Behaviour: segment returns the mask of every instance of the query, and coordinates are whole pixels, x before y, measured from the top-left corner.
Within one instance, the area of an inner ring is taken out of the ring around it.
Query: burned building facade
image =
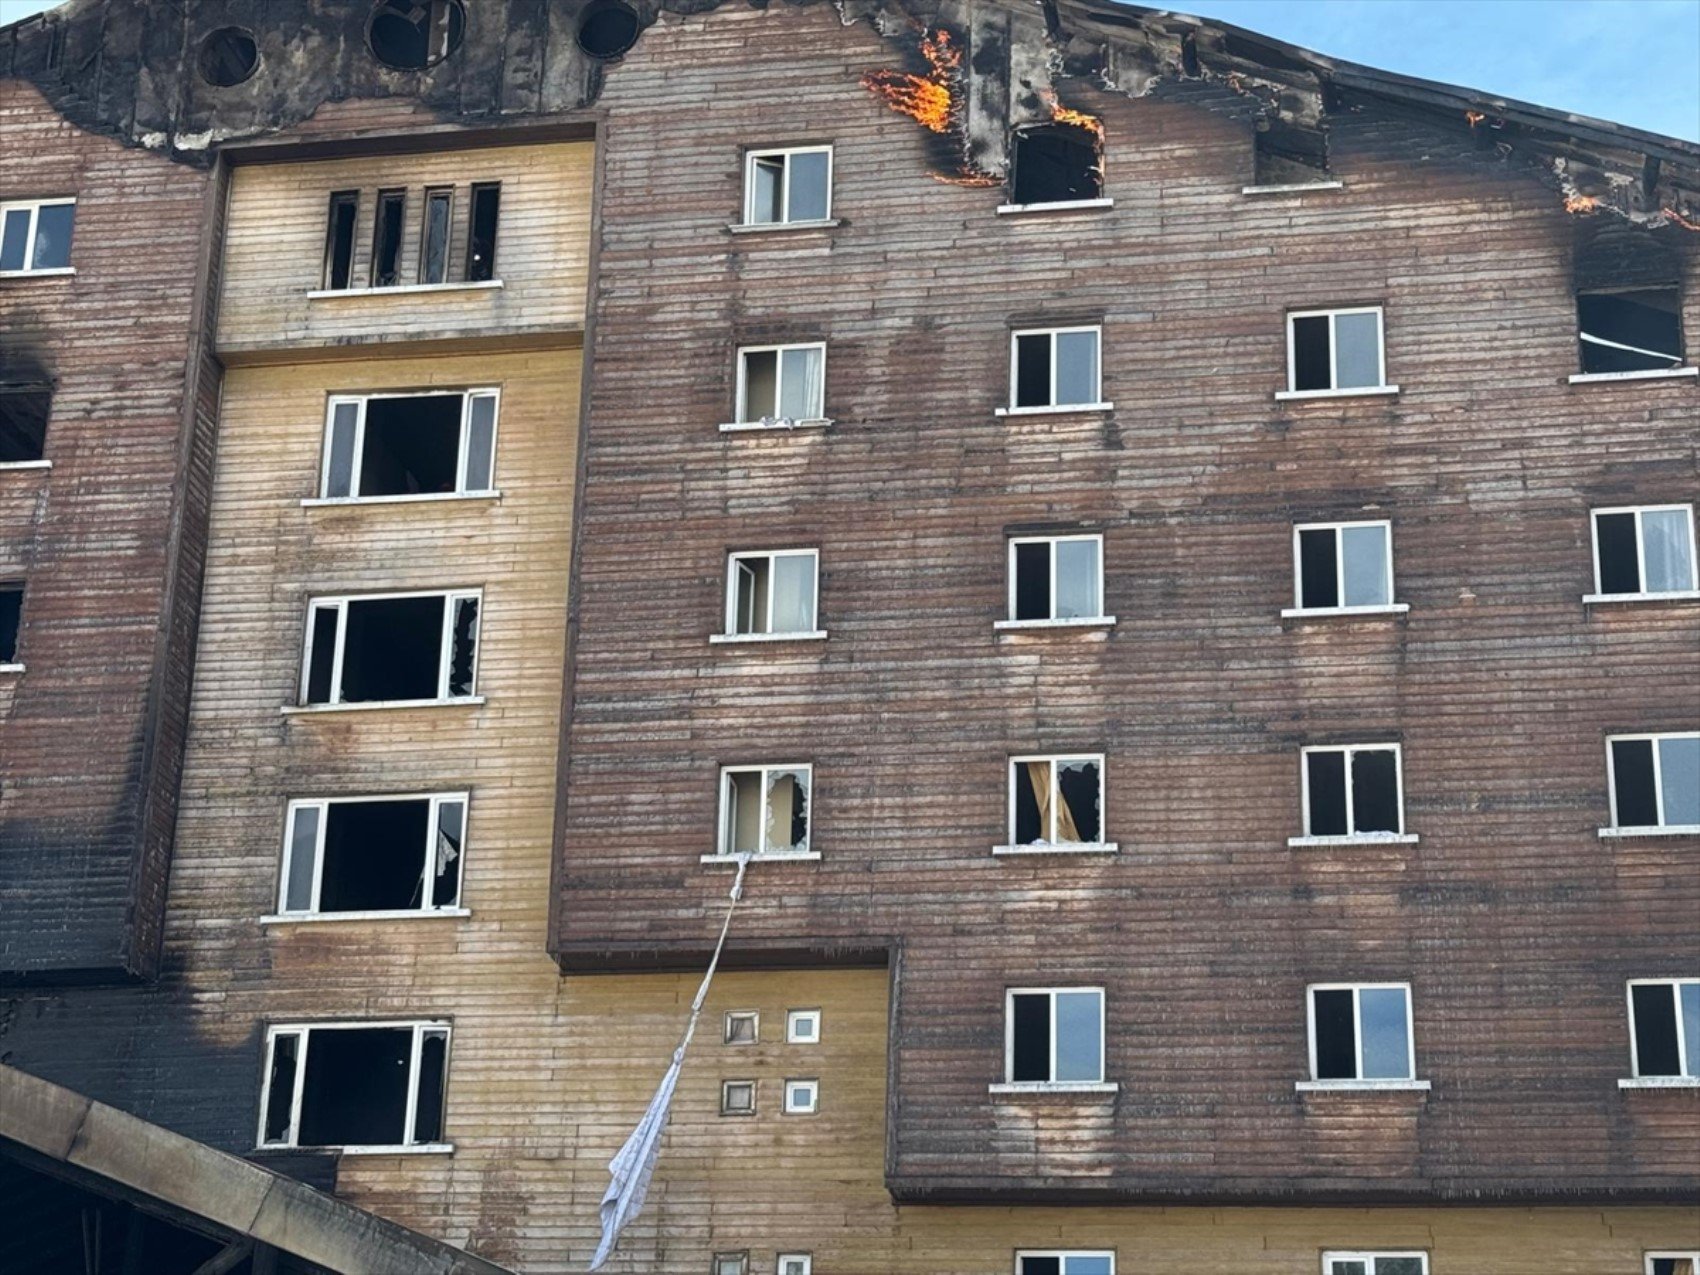
[[[1408,1275],[1471,1271],[1694,1275],[1700,1182],[1700,595],[1695,546],[1700,147],[1338,62],[1208,21],[1106,4],[664,5],[548,0],[80,0],[3,32],[5,233],[6,405],[0,499],[0,916],[7,960],[0,1062],[333,1192],[342,1201],[516,1272],[583,1269],[608,1165],[672,1054],[744,857],[744,892],[684,1070],[653,1190],[608,1269],[787,1275],[1212,1271]],[[102,644],[114,605],[135,606],[130,655]],[[77,228],[61,268],[51,210],[72,198]]]

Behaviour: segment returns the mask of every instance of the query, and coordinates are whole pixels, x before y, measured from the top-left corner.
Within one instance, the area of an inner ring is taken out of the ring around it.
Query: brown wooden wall
[[[690,961],[705,950],[725,874],[697,863],[714,845],[717,766],[735,761],[812,761],[816,863],[755,866],[733,959],[816,957],[889,935],[901,944],[888,1179],[900,1196],[1363,1200],[1671,1196],[1700,1186],[1700,1105],[1695,1092],[1618,1092],[1629,1065],[1624,980],[1694,973],[1700,884],[1694,839],[1606,839],[1605,734],[1700,725],[1700,611],[1693,604],[1589,609],[1591,505],[1696,499],[1695,381],[1578,386],[1571,268],[1577,218],[1457,128],[1363,108],[1332,121],[1335,193],[1253,199],[1250,127],[1186,105],[1082,92],[1074,103],[1106,121],[1109,211],[1019,219],[994,216],[1003,193],[936,182],[937,141],[857,86],[890,48],[823,11],[726,9],[653,27],[604,91],[608,115],[557,939],[569,969]],[[1326,979],[1412,982],[1418,1067],[1431,1094],[1295,1094],[1307,1071],[1303,987]],[[1107,987],[1108,1072],[1121,1094],[992,1101],[986,1085],[1002,1079],[1003,988],[1032,983]],[[1006,532],[1041,523],[1103,530],[1113,633],[1000,640]],[[1299,747],[1357,739],[1403,743],[1409,847],[1296,849]],[[999,859],[1008,754],[1053,749],[1105,751],[1113,857]],[[1360,515],[1392,519],[1402,618],[1289,624],[1293,522]],[[1384,304],[1393,397],[1284,405],[1284,313],[1289,307]],[[818,545],[824,643],[715,648],[728,548]],[[1103,321],[1106,415],[1000,419],[1012,322]],[[723,435],[737,343],[824,338],[829,432]],[[834,142],[837,229],[736,237],[742,146]],[[1669,230],[1688,267],[1687,331],[1700,332],[1696,239]]]

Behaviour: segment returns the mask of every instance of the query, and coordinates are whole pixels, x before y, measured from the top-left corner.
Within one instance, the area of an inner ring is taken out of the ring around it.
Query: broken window
[[[1324,1275],[1428,1275],[1427,1255],[1419,1252],[1330,1252],[1324,1254]]]
[[[1107,1251],[1021,1250],[1016,1255],[1016,1275],[1115,1275],[1115,1258],[1113,1253]]]
[[[1074,124],[1052,123],[1016,130],[1013,139],[1013,179],[1011,199],[1017,206],[1099,199],[1103,190],[1101,138],[1090,129]]]
[[[1067,989],[1011,989],[1006,996],[1006,1074],[1010,1083],[1028,1084],[1102,1083],[1103,1079],[1103,992],[1101,988],[1075,988]]]
[[[1657,596],[1663,594],[1692,592],[1697,588],[1693,505],[1672,505],[1593,510],[1596,594],[1605,597]]]
[[[227,26],[210,31],[198,47],[197,69],[202,79],[214,87],[231,87],[242,83],[252,76],[258,65],[259,59],[257,44],[251,32],[239,27]]]
[[[720,1114],[724,1116],[750,1116],[756,1113],[756,1082],[752,1080],[727,1080],[722,1082]]]
[[[758,1043],[759,1035],[759,1011],[728,1011],[725,1016],[724,1027],[724,1043],[730,1045],[752,1045]]]
[[[1401,758],[1398,744],[1381,745],[1303,748],[1302,752],[1304,821],[1306,837],[1357,837],[1371,839],[1382,835],[1403,835]]]
[[[1665,370],[1683,365],[1680,294],[1676,287],[1609,291],[1578,291],[1577,298],[1582,374],[1591,374]]]
[[[1386,387],[1382,330],[1383,316],[1380,306],[1348,309],[1298,312],[1288,314],[1288,393],[1331,393]]]
[[[448,187],[426,189],[424,199],[424,216],[419,257],[419,283],[424,284],[440,284],[447,281],[452,227],[453,189]]]
[[[1010,411],[1100,406],[1100,329],[1096,326],[1014,331],[1012,335],[1010,385]]]
[[[70,252],[76,201],[74,197],[36,200],[0,202],[0,276],[70,270]]]
[[[485,282],[494,280],[501,195],[501,184],[497,183],[474,183],[470,189],[470,214],[465,278],[469,282]]]
[[[738,352],[738,380],[735,421],[739,424],[768,425],[791,425],[824,421],[824,344],[814,344],[740,348]]]
[[[830,219],[832,152],[830,145],[750,152],[746,153],[744,222],[748,225],[775,225],[817,223]]]
[[[818,1009],[799,1009],[787,1011],[787,1043],[798,1044],[816,1044],[820,1042],[821,1014]]]
[[[0,581],[0,666],[12,666],[17,664],[22,615],[22,608],[24,585],[20,582],[10,582]]]
[[[1700,830],[1700,732],[1609,737],[1610,780],[1613,827],[1620,830]]]
[[[1411,1080],[1415,1078],[1411,1022],[1410,986],[1406,984],[1328,984],[1309,987],[1311,1069],[1313,1080]]]
[[[449,1025],[440,1021],[273,1026],[268,1032],[261,1102],[260,1147],[336,1147],[352,1151],[441,1145]]]
[[[1645,1275],[1700,1275],[1700,1249],[1679,1252],[1648,1253],[1645,1257]]]
[[[1010,843],[1011,847],[1100,846],[1104,844],[1102,821],[1104,790],[1102,755],[1076,756],[1013,757],[1010,764]]]
[[[1009,619],[1016,621],[1059,621],[1104,618],[1102,600],[1102,536],[1097,534],[1012,538],[1009,543]]]
[[[470,592],[370,595],[355,597],[314,599],[309,606],[301,701],[305,705],[393,702],[438,702],[473,697],[479,624],[480,592]]]
[[[1391,536],[1391,522],[1374,522],[1300,525],[1295,527],[1295,606],[1301,611],[1329,611],[1388,608],[1393,603]]]
[[[812,1275],[812,1256],[808,1254],[783,1253],[778,1255],[776,1263],[776,1275]]]
[[[370,272],[370,285],[375,288],[398,287],[401,282],[399,265],[405,213],[406,191],[402,189],[381,190],[377,193],[373,245]]]
[[[466,793],[419,797],[332,799],[291,802],[287,816],[279,906],[280,914],[295,915],[355,912],[432,912],[458,907],[467,816]]]
[[[786,1079],[784,1086],[783,1114],[814,1114],[818,1109],[818,1079]]]
[[[1629,1008],[1633,1077],[1683,1077],[1700,1080],[1700,980],[1630,980],[1629,987]]]
[[[741,636],[817,633],[817,549],[750,553],[733,553],[729,558],[725,634]]]
[[[619,57],[634,45],[642,29],[637,12],[622,0],[593,0],[581,13],[577,36],[578,46],[590,56],[602,60],[611,60]]]
[[[379,0],[369,21],[367,38],[370,51],[379,62],[394,69],[417,70],[434,66],[459,48],[463,37],[466,17],[462,0]]]
[[[491,388],[452,392],[333,397],[329,403],[321,481],[322,497],[329,499],[357,499],[491,492],[499,392]]]
[[[0,465],[34,463],[43,459],[45,438],[52,400],[51,383],[26,381],[8,383],[0,382]]]
[[[807,764],[771,766],[729,767],[722,771],[720,855],[771,855],[804,854],[809,852],[809,809],[812,768]]]
[[[358,191],[340,191],[331,193],[328,214],[323,286],[327,290],[346,290],[353,285],[353,261],[359,201]]]

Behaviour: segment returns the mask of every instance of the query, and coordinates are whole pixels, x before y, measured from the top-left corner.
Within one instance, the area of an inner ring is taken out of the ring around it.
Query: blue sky
[[[1210,16],[1336,57],[1700,141],[1700,0],[1158,0],[1152,5]],[[0,0],[0,18],[9,21],[52,6],[52,0]]]

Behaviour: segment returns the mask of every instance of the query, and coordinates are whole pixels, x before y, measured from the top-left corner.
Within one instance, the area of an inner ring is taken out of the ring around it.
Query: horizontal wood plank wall
[[[703,913],[726,879],[697,860],[715,844],[717,766],[754,760],[814,763],[813,863],[757,865],[738,950],[903,941],[892,1183],[909,1196],[1092,1192],[1147,1199],[1522,1198],[1700,1190],[1700,1093],[1618,1091],[1629,1066],[1624,980],[1700,969],[1694,838],[1607,839],[1606,733],[1700,726],[1700,616],[1696,605],[1591,608],[1590,506],[1697,498],[1695,381],[1567,385],[1577,361],[1571,217],[1553,192],[1456,130],[1364,107],[1331,122],[1338,192],[1250,199],[1251,127],[1195,107],[1070,88],[1107,126],[1107,211],[1020,219],[993,215],[1003,192],[936,182],[938,140],[858,87],[863,70],[893,64],[889,45],[824,9],[726,9],[659,21],[610,79],[575,689],[559,929],[568,960],[584,966],[704,948]],[[1417,1066],[1432,1094],[1297,1095],[1307,1071],[1304,985],[1329,979],[1412,982]],[[1003,989],[1033,983],[1108,988],[1108,1073],[1120,1095],[992,1101],[986,1086],[1003,1078]],[[1112,633],[1000,639],[1007,531],[1041,522],[1103,529]],[[1297,849],[1301,745],[1343,740],[1403,742],[1409,846]],[[1113,856],[992,858],[1005,829],[1005,758],[1044,749],[1105,751]],[[1402,618],[1290,623],[1294,521],[1391,518]],[[1393,397],[1282,405],[1288,308],[1384,304]],[[729,548],[819,546],[823,643],[715,646]],[[1011,324],[1102,317],[1106,414],[1002,419]],[[737,344],[824,338],[828,430],[726,435]],[[836,230],[737,236],[743,147],[834,142]],[[1688,332],[1700,332],[1700,235],[1662,234],[1686,263]]]

